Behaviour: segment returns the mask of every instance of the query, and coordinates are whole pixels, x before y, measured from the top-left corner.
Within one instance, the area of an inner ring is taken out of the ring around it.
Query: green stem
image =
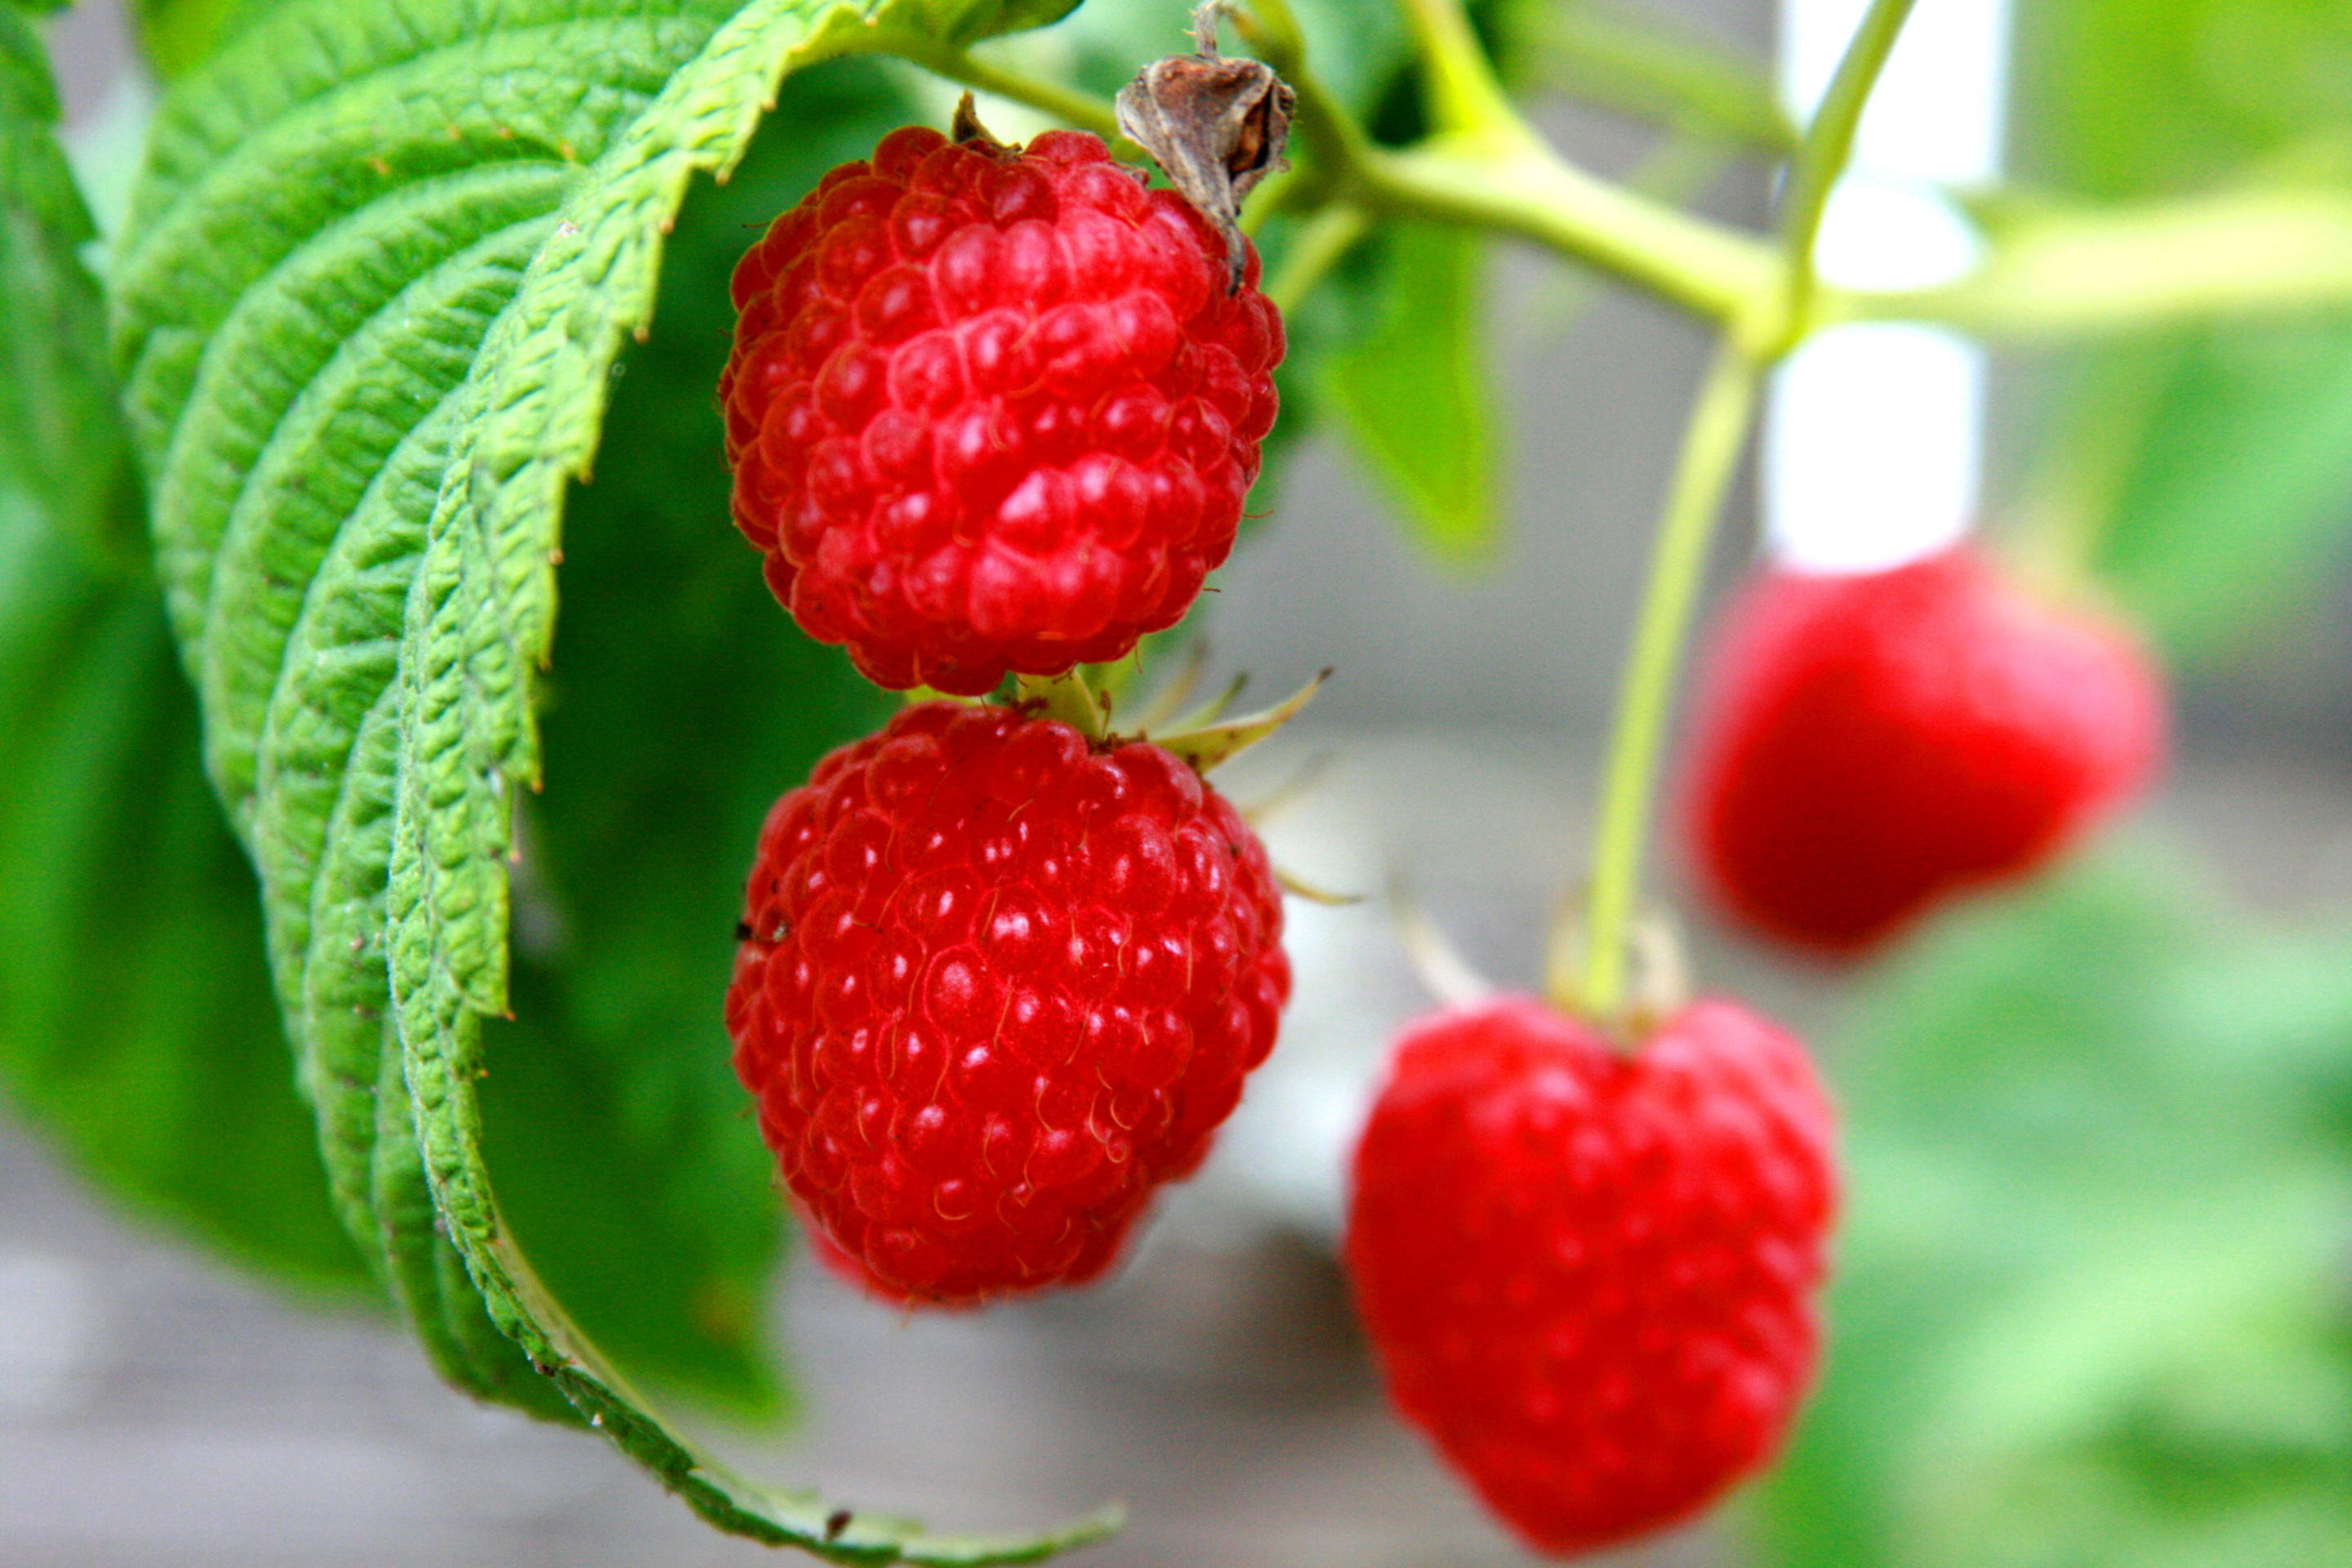
[[[1363,146],[1341,183],[1346,195],[1377,214],[1429,219],[1496,230],[1527,238],[1578,263],[1598,267],[1709,320],[1742,327],[1776,307],[1785,291],[1782,263],[1771,247],[1734,230],[1695,217],[1587,174],[1542,149],[1507,159],[1465,155],[1427,144],[1401,153]]]
[[[1498,80],[1458,0],[1402,0],[1416,41],[1426,77],[1430,119],[1439,134],[1493,135],[1508,142],[1527,135],[1523,123]]]
[[[1284,317],[1290,317],[1314,286],[1370,231],[1370,221],[1361,210],[1345,205],[1324,207],[1300,226],[1278,271],[1265,284],[1264,294]]]
[[[1057,677],[1016,676],[1016,700],[1021,706],[1037,705],[1044,716],[1067,724],[1091,743],[1099,744],[1108,737],[1107,715],[1088,684],[1082,667]]]
[[[1701,219],[1591,175],[1562,160],[1520,118],[1501,93],[1465,84],[1486,68],[1460,60],[1448,69],[1478,126],[1399,151],[1376,146],[1307,65],[1302,38],[1285,0],[1256,0],[1244,18],[1247,37],[1298,94],[1295,140],[1329,200],[1358,205],[1375,216],[1416,218],[1496,230],[1527,238],[1577,262],[1609,271],[1718,323],[1754,323],[1773,312],[1785,296],[1781,260],[1772,247],[1738,231]]]
[[[1111,145],[1116,154],[1132,162],[1143,153],[1120,132],[1112,106],[1087,93],[1049,81],[1035,79],[981,59],[963,49],[942,46],[918,51],[895,40],[894,52],[940,76],[982,92],[1031,107],[1069,125],[1094,132]]]
[[[1722,342],[1693,411],[1660,526],[1650,574],[1619,696],[1598,820],[1578,994],[1554,997],[1555,1004],[1601,1023],[1612,1022],[1623,1003],[1628,929],[1633,910],[1652,793],[1684,644],[1717,515],[1744,446],[1761,375],[1761,364],[1732,339]]]
[[[1578,5],[1561,9],[1538,41],[1569,90],[1608,108],[1652,118],[1686,131],[1705,131],[1777,156],[1792,153],[1800,138],[1778,102],[1769,74],[1759,62],[1687,30],[1653,18],[1612,15],[1607,6]]]
[[[1846,50],[1791,162],[1780,216],[1782,245],[1788,264],[1784,342],[1777,345],[1783,353],[1803,334],[1816,280],[1814,252],[1830,195],[1849,161],[1861,116],[1915,0],[1874,0]]]

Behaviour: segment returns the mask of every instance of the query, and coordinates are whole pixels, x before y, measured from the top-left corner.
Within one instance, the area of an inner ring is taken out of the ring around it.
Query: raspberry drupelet
[[[984,694],[1010,672],[1044,676],[1124,656],[1141,635],[1174,625],[1229,552],[1277,404],[1270,374],[1285,351],[1280,316],[1258,289],[1254,251],[1238,290],[1228,293],[1223,241],[1178,195],[1148,187],[1088,133],[1049,132],[1020,150],[910,126],[886,136],[871,159],[835,169],[744,256],[732,282],[740,321],[721,387],[737,525],[766,557],[770,585],[810,637],[845,647],[860,671],[882,686]]]
[[[1261,844],[1232,806],[1180,758],[1143,741],[1091,745],[1067,725],[1003,707],[929,703],[903,710],[882,731],[835,752],[772,809],[760,841],[726,1013],[739,1076],[757,1099],[760,1127],[822,1255],[876,1295],[913,1303],[960,1305],[1099,1276],[1160,1184],[1191,1174],[1273,1044],[1289,985],[1279,889]]]

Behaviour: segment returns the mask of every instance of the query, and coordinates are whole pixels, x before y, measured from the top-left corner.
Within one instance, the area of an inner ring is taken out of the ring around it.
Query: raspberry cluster
[[[1021,151],[911,126],[885,137],[871,160],[837,167],[744,256],[732,282],[740,324],[721,387],[737,525],[766,557],[769,584],[810,637],[845,647],[860,671],[880,685],[980,695],[1012,671],[1045,676],[1124,656],[1141,635],[1174,625],[1229,552],[1277,404],[1270,374],[1285,350],[1280,317],[1257,289],[1254,253],[1240,291],[1227,294],[1223,241],[1172,191],[1149,189],[1089,134],[1051,131]]]
[[[739,1076],[758,1100],[760,1125],[799,1209],[860,1284],[891,1300],[956,1305],[1099,1275],[1159,1185],[1191,1173],[1273,1043],[1289,984],[1279,891],[1260,843],[1228,803],[1176,756],[1143,742],[1093,747],[1067,725],[1003,708],[931,702],[905,709],[880,732],[835,752],[773,808],[761,837],[726,1013]]]
[[[1431,1017],[1404,1034],[1356,1154],[1346,1254],[1359,1304],[1396,1403],[1531,1545],[1552,1553],[1591,1549],[1686,1518],[1769,1458],[1811,1380],[1819,1336],[1812,1301],[1836,1198],[1829,1111],[1801,1045],[1735,1005],[1713,1000],[1690,1005],[1628,1057],[1592,1027],[1528,997]]]

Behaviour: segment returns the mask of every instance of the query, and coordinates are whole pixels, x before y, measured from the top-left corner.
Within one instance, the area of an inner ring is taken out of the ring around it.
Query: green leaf
[[[2122,466],[2096,561],[2102,573],[2178,658],[2202,662],[2234,652],[2278,621],[2278,611],[2300,584],[2319,583],[2352,526],[2352,325],[2331,321],[2200,338],[2116,357],[2111,374],[2136,377],[2142,416],[2132,458]]]
[[[1402,504],[1417,541],[1440,558],[1462,561],[1489,552],[1496,539],[1496,476],[1499,465],[1485,325],[1486,241],[1473,231],[1423,225],[1394,225],[1376,243],[1391,251],[1379,264],[1387,279],[1377,326],[1323,366],[1320,390],[1363,457]]]
[[[136,1211],[185,1227],[267,1274],[306,1289],[348,1294],[367,1285],[365,1271],[329,1206],[315,1144],[295,1096],[267,982],[252,879],[212,809],[196,761],[196,717],[146,580],[129,553],[142,520],[105,359],[99,292],[77,257],[92,226],[51,133],[58,113],[44,50],[18,11],[0,8],[0,1074],[19,1108],[40,1121],[73,1161]]]
[[[1788,1565],[2065,1563],[2088,1568],[2347,1560],[2352,1547],[2352,1360],[2340,1297],[2341,1237],[2352,1200],[2352,930],[2278,934],[2250,927],[2186,874],[2144,850],[2085,861],[2032,894],[1952,919],[1868,996],[1839,1053],[1849,1204],[1831,1298],[1828,1376],[1761,1502],[1770,1561]]]
[[[196,716],[148,583],[94,571],[82,550],[22,504],[0,497],[0,1075],[16,1109],[36,1121],[74,1163],[140,1215],[173,1223],[281,1282],[345,1295],[366,1289],[368,1275],[331,1211],[309,1119],[295,1094],[267,975],[252,877],[219,820],[196,761]]]
[[[169,82],[196,67],[247,26],[268,16],[282,0],[130,0],[130,8],[141,45],[158,77]]]
[[[779,1229],[772,1161],[745,1112],[718,1002],[730,977],[749,849],[775,795],[803,780],[823,750],[877,727],[892,705],[834,651],[808,643],[781,613],[728,517],[730,484],[711,397],[733,335],[729,277],[751,237],[834,165],[862,155],[908,115],[902,96],[873,62],[845,60],[794,76],[729,184],[691,197],[667,247],[655,336],[620,360],[594,481],[571,497],[562,578],[571,634],[558,641],[542,722],[549,788],[529,804],[511,1025],[493,1024],[486,1042],[485,1143],[504,1215],[557,1296],[624,1364],[749,1416],[772,1410],[778,1395],[756,1344]],[[681,1289],[647,1292],[639,1281],[662,1269],[677,1275]],[[575,1157],[583,1147],[611,1152],[590,1166]]]
[[[2352,186],[2342,154],[2352,139],[2352,9],[2312,0],[2063,0],[2021,11],[2014,145],[2029,179],[2116,202],[2175,197],[2071,229],[2023,216],[2021,250],[2009,295],[2026,310],[2048,306],[2053,287],[2092,299],[2126,302],[2151,255],[2176,268],[2202,256],[2215,277],[2255,267],[2284,294],[2340,279]],[[2326,580],[2322,566],[2352,535],[2352,331],[2338,316],[2255,327],[2221,326],[2087,354],[2023,511],[2090,543],[2084,553],[2177,660],[2210,664],[2273,632]]]
[[[592,617],[662,578],[671,547],[623,514],[580,552],[615,551],[584,581],[572,647],[616,637],[593,683],[563,684],[544,746],[534,710],[551,647],[561,508],[597,452],[622,348],[649,323],[667,237],[694,174],[728,173],[782,76],[832,56],[973,36],[1060,7],[954,0],[707,0],[651,10],[622,0],[413,0],[375,7],[303,4],[258,21],[180,82],[162,110],[116,271],[115,351],[155,503],[158,576],[205,713],[206,768],[260,869],[272,963],[341,1212],[373,1252],[437,1363],[464,1387],[523,1403],[551,1388],[721,1528],[846,1561],[1024,1561],[1102,1532],[1106,1519],[1020,1542],[944,1540],[740,1482],[674,1435],[631,1388],[640,1376],[753,1410],[773,1400],[759,1372],[755,1271],[772,1246],[774,1198],[748,1126],[709,1135],[726,1067],[714,1021],[754,800],[793,778],[730,780],[713,819],[614,837],[608,824],[693,799],[680,781],[740,758],[646,752],[644,719],[691,721],[700,681],[727,658],[680,603],[646,622]],[[849,721],[840,684],[804,649],[763,670],[739,646],[729,695],[710,732],[735,741],[756,721],[780,732],[739,760],[793,768]],[[719,460],[707,380],[686,404],[704,419],[702,454],[651,439],[643,473]],[[570,801],[565,755],[620,769]],[[698,544],[679,569],[692,582],[712,558]],[[528,951],[509,956],[509,909]],[[727,538],[723,507],[701,525]]]
[[[2352,76],[2346,71],[2352,16],[2332,0],[2047,0],[2020,11],[2016,47],[2017,121],[2011,139],[2021,175],[2096,196],[2117,199],[2201,190],[2237,174],[2300,139],[2352,126]]]
[[[7,303],[0,314],[0,507],[30,507],[99,557],[127,557],[137,516],[132,476],[105,358],[102,300],[78,253],[95,236],[91,220],[53,134],[59,112],[45,50],[31,23],[15,9],[0,8],[0,300]]]

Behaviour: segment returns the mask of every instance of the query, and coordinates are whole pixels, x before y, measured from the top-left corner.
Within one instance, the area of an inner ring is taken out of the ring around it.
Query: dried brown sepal
[[[1018,154],[1019,146],[1003,142],[990,132],[979,118],[974,93],[968,90],[961,94],[952,115],[950,134],[950,141],[960,144],[975,144],[1000,159]]]
[[[1239,226],[1240,205],[1251,189],[1268,174],[1287,166],[1283,158],[1296,97],[1270,67],[1255,59],[1221,58],[1213,30],[1223,0],[1207,0],[1193,13],[1198,54],[1165,58],[1149,65],[1116,96],[1115,111],[1121,131],[1153,157],[1180,194],[1213,225],[1226,242],[1230,293],[1239,292],[1245,268],[1245,243]]]

